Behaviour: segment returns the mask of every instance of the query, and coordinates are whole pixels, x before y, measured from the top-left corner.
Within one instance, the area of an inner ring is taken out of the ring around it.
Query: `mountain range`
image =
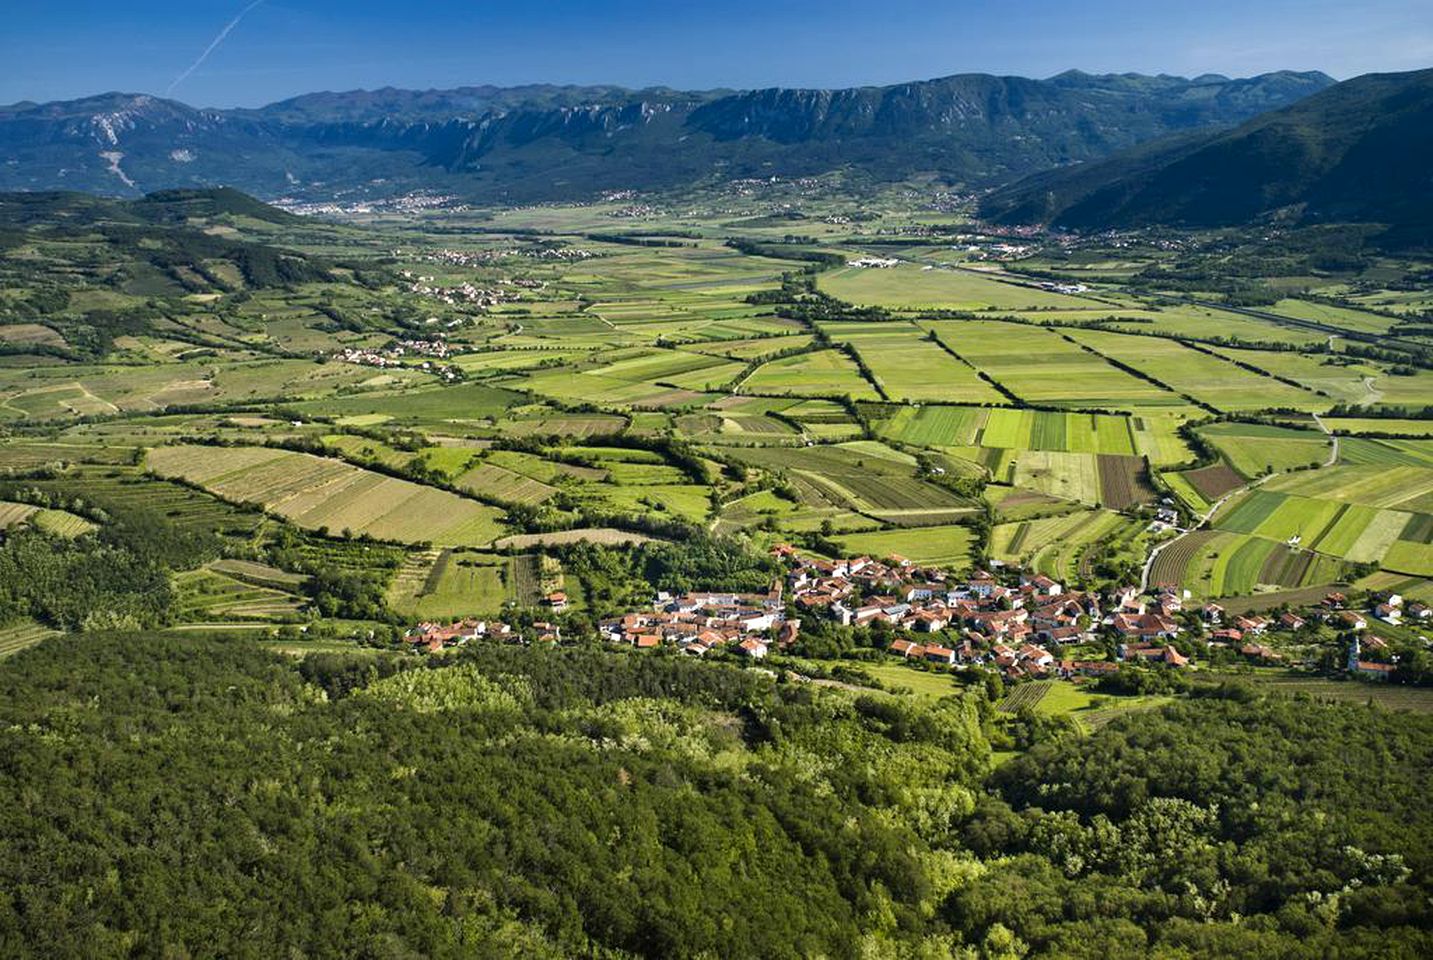
[[[257,109],[199,109],[154,96],[112,93],[72,101],[0,106],[0,190],[82,190],[129,196],[175,187],[231,186],[265,197],[332,198],[438,192],[476,200],[519,202],[589,197],[604,190],[677,188],[717,179],[812,176],[838,170],[880,182],[928,173],[953,186],[984,189],[1048,167],[1097,160],[1117,151],[1179,132],[1222,130],[1319,92],[1334,82],[1322,73],[1277,72],[1249,78],[1068,74],[1041,80],[973,74],[880,87],[689,92],[658,88],[636,91],[613,87],[472,87],[439,91],[385,90],[310,94]]]
[[[981,215],[998,222],[1047,224],[1083,230],[1161,225],[1189,228],[1222,227],[1261,221],[1301,224],[1352,222],[1387,224],[1394,239],[1433,243],[1433,73],[1432,69],[1400,74],[1372,74],[1345,81],[1298,102],[1251,119],[1232,130],[1186,133],[1117,152],[1101,160],[1039,173],[993,193],[982,202]]]

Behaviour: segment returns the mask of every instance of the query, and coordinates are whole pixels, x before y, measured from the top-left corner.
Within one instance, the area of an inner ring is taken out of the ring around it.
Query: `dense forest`
[[[1433,718],[1261,698],[1227,687],[1114,722],[1087,738],[1052,730],[1023,755],[996,765],[986,734],[992,712],[979,687],[937,702],[824,688],[729,665],[592,650],[475,646],[438,663],[373,653],[282,658],[244,640],[93,633],[42,644],[11,659],[0,674],[0,954],[19,957],[826,956],[1020,957],[1427,956],[1433,949],[1429,903]]]

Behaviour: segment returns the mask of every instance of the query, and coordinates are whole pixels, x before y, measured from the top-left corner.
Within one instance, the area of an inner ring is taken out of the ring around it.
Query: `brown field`
[[[1225,462],[1221,460],[1219,463],[1183,473],[1183,475],[1201,496],[1211,503],[1217,500],[1225,494],[1245,484],[1244,478]]]
[[[1220,534],[1211,530],[1197,530],[1184,536],[1161,551],[1157,557],[1151,571],[1150,581],[1152,585],[1166,584],[1177,585],[1183,584],[1190,563],[1202,547]]]
[[[1100,503],[1110,509],[1119,510],[1136,504],[1153,502],[1157,497],[1156,492],[1148,483],[1146,466],[1143,459],[1139,457],[1105,454],[1099,454],[1097,459],[1100,482]]]
[[[504,549],[514,547],[520,549],[547,544],[561,544],[585,541],[604,545],[623,544],[635,544],[649,541],[653,538],[637,533],[607,528],[585,528],[544,533],[524,534],[500,538],[493,543],[494,549]]]

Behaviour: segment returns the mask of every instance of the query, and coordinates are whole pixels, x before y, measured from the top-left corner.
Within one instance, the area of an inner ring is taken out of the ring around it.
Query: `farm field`
[[[1142,543],[1143,524],[1106,510],[1085,510],[1067,514],[998,524],[991,531],[991,556],[1004,562],[1027,565],[1046,575],[1063,580],[1088,579],[1092,572],[1089,565],[1090,552],[1097,548],[1118,548],[1134,556],[1134,544]]]
[[[852,334],[846,339],[857,351],[876,382],[890,399],[916,402],[934,400],[979,403],[1001,403],[1004,399],[1002,395],[979,377],[975,369],[925,337],[920,331],[907,327],[890,333],[870,333]],[[846,337],[842,327],[861,325],[831,324],[823,328],[835,341]]]
[[[1196,515],[1269,470],[1276,475],[1223,509],[1210,530],[1174,547],[1156,568],[1207,593],[1247,599],[1301,590],[1365,563],[1414,581],[1433,565],[1424,517],[1433,516],[1433,433],[1415,413],[1433,401],[1433,374],[1354,355],[1365,341],[1333,337],[1306,324],[1385,330],[1395,321],[1374,311],[1421,310],[1427,295],[1301,274],[1267,279],[1270,288],[1356,299],[1370,310],[1290,298],[1249,314],[1177,301],[1218,297],[1218,291],[1150,287],[1148,279],[1177,258],[1143,247],[1092,255],[1077,244],[1001,266],[943,238],[961,215],[892,216],[885,192],[872,219],[855,225],[821,201],[801,216],[707,216],[704,207],[757,200],[707,197],[688,214],[644,213],[645,226],[628,225],[620,203],[440,215],[441,235],[399,216],[374,216],[382,242],[348,226],[307,223],[302,247],[343,262],[373,256],[442,284],[505,287],[495,303],[474,305],[416,293],[405,284],[321,282],[255,287],[230,262],[215,265],[230,286],[199,294],[152,269],[115,287],[92,281],[70,293],[76,311],[131,310],[173,288],[178,297],[154,327],[116,333],[111,351],[62,362],[52,351],[86,351],[86,335],[59,314],[9,324],[0,371],[0,418],[21,432],[0,443],[0,471],[53,473],[40,490],[83,500],[85,517],[149,507],[189,532],[222,530],[240,556],[263,556],[277,530],[323,531],[330,546],[370,536],[408,559],[385,583],[406,613],[466,610],[467,596],[512,599],[514,570],[485,560],[493,546],[635,541],[655,531],[688,531],[901,554],[926,563],[990,553],[1075,582],[1128,575],[1150,544],[1150,507],[1171,495]],[[264,605],[267,589],[303,601],[283,570],[210,565],[186,587],[187,603]],[[82,516],[25,510],[24,523],[76,538],[92,527]],[[813,254],[867,254],[917,258],[888,270],[823,265]],[[1350,413],[1324,419],[1341,437],[1337,467],[1323,468],[1331,444],[1308,415],[1339,403]],[[783,252],[793,259],[743,254],[731,230]],[[404,341],[410,344],[382,364],[350,360]],[[1039,288],[1058,275],[1089,285],[1077,294]],[[467,263],[429,255],[461,236]],[[1214,414],[1267,414],[1278,425],[1228,422]],[[188,626],[222,623],[219,613],[193,609]],[[613,241],[630,229],[673,246]],[[917,225],[931,242],[883,241]],[[989,543],[975,541],[987,506],[995,529]],[[445,351],[413,346],[413,337],[446,341]],[[1394,334],[1416,343],[1411,315]]]
[[[502,532],[497,510],[447,492],[378,474],[338,461],[302,453],[258,447],[213,448],[181,445],[157,448],[148,454],[148,467],[160,475],[178,477],[204,487],[230,501],[258,504],[304,527],[409,543],[426,542],[447,545],[485,545]]]
[[[1238,366],[1231,361],[1171,340],[1080,329],[1067,334],[1077,342],[1089,346],[1107,358],[1114,358],[1176,391],[1222,411],[1244,411],[1271,408],[1324,409],[1332,404],[1311,391],[1292,387],[1269,376],[1262,376]]]
[[[1340,464],[1398,467],[1422,467],[1433,468],[1433,441],[1419,439],[1355,438],[1346,438],[1340,441],[1340,455],[1339,460]]]
[[[862,376],[854,363],[842,353],[833,349],[825,349],[763,363],[742,382],[741,388],[746,393],[794,396],[845,396],[855,399],[877,399],[877,394],[873,386]]]
[[[914,458],[873,441],[793,449],[770,447],[730,449],[729,454],[735,459],[759,468],[786,472],[793,480],[804,504],[813,508],[862,513],[902,526],[948,524],[976,511],[975,505],[934,484],[916,478]]]
[[[603,545],[629,544],[645,542],[654,538],[633,532],[602,528],[585,528],[542,533],[513,535],[500,538],[493,542],[493,547],[500,550],[515,549],[527,549],[544,545],[557,545],[581,542],[588,542]]]
[[[1395,320],[1377,314],[1356,309],[1297,299],[1285,299],[1263,310],[1272,313],[1363,333],[1385,333]]]
[[[1348,359],[1306,355],[1292,352],[1260,351],[1216,346],[1215,352],[1236,361],[1254,366],[1282,378],[1293,380],[1326,399],[1327,403],[1363,404],[1379,401],[1383,393],[1376,387],[1385,380],[1383,368],[1371,363],[1350,363]],[[1405,378],[1386,377],[1391,381]],[[1418,380],[1417,376],[1408,379]]]
[[[1203,340],[1214,338],[1256,343],[1275,343],[1312,346],[1326,342],[1326,336],[1314,330],[1194,304],[1164,303],[1134,310],[1124,309],[1096,311],[1102,320],[1106,316],[1116,317],[1113,321],[1106,321],[1103,325],[1117,331],[1141,334],[1156,333],[1160,335]],[[1044,312],[1027,315],[1037,322],[1046,317]],[[1080,322],[1079,316],[1070,316],[1069,320]]]
[[[397,611],[414,619],[456,619],[468,616],[496,615],[502,611],[506,602],[514,596],[512,567],[525,557],[510,558],[464,550],[444,549],[411,554],[397,573],[388,591],[388,603]]]
[[[975,539],[971,528],[963,526],[939,526],[900,530],[850,534],[841,537],[837,540],[848,555],[866,555],[876,558],[898,556],[919,564],[939,565],[952,570],[967,570],[971,564],[970,549]]]
[[[1099,470],[1099,458],[1095,455],[1045,451],[1026,450],[1011,453],[1014,464],[1012,479],[1013,484],[1053,496],[1091,504],[1098,504],[1101,500],[1102,487]]]
[[[1171,392],[1116,367],[1103,358],[1071,341],[1064,332],[1032,325],[983,320],[979,321],[924,321],[921,326],[932,331],[947,347],[1027,403],[1074,407],[1137,411],[1154,408],[1186,409],[1189,403]]]
[[[1378,508],[1397,509],[1413,512],[1433,512],[1433,469],[1407,464],[1358,463],[1345,465],[1341,464],[1332,468],[1283,475],[1271,479],[1263,487],[1270,492],[1317,498],[1326,498]]]
[[[1385,418],[1325,417],[1324,422],[1334,433],[1361,434],[1377,434],[1382,433],[1433,438],[1433,420],[1418,420]]]
[[[1201,427],[1199,431],[1225,458],[1232,467],[1246,478],[1256,477],[1264,473],[1306,468],[1323,463],[1330,453],[1330,442],[1320,433],[1259,424],[1224,422]],[[1207,489],[1212,492],[1221,485],[1211,474]]]
[[[914,264],[903,263],[891,269],[838,268],[820,276],[819,285],[822,290],[836,297],[860,305],[872,305],[900,309],[921,308],[975,310],[993,309],[1012,310],[1039,308],[1081,308],[1091,302],[969,270],[926,269]]]
[[[1419,713],[1433,713],[1433,689],[1428,688],[1332,679],[1290,670],[1265,668],[1246,673],[1231,674],[1229,678],[1253,683],[1263,692],[1287,696],[1307,696],[1317,700],[1360,705],[1371,702],[1386,710],[1403,710]],[[1224,679],[1217,674],[1210,676],[1211,680]]]
[[[984,446],[990,448],[1135,456],[1143,452],[1135,431],[1133,418],[1109,415],[1008,408],[964,407],[926,404],[918,407],[901,407],[888,419],[881,421],[877,428],[882,435],[901,442],[934,447]]]
[[[1203,529],[1183,536],[1161,550],[1151,571],[1151,583],[1179,586],[1199,597],[1222,597],[1241,596],[1335,583],[1343,577],[1343,565],[1338,559],[1302,549],[1295,550],[1276,540],[1218,530]]]

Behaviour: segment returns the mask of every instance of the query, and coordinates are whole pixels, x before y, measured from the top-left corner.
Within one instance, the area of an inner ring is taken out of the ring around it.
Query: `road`
[[[1312,418],[1321,431],[1330,437],[1331,443],[1329,458],[1323,464],[1324,467],[1331,467],[1336,464],[1339,456],[1340,448],[1340,440],[1338,436],[1333,434],[1317,413],[1312,413]]]

